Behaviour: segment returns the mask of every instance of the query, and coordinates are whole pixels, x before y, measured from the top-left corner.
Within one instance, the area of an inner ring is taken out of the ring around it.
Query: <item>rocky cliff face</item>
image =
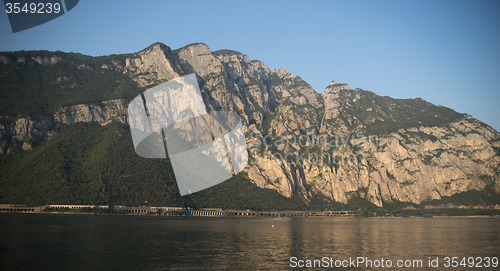
[[[166,45],[159,43],[152,44],[153,45],[138,53],[134,57],[126,58],[125,63],[124,72],[132,76],[134,80],[141,86],[146,86],[153,85],[175,78],[179,77],[181,72],[179,64],[173,58],[171,49]]]
[[[141,86],[149,86],[193,72],[197,74],[205,103],[209,110],[225,109],[239,112],[244,123],[251,160],[245,171],[249,178],[259,187],[274,189],[288,197],[300,190],[306,201],[315,193],[320,193],[333,200],[345,203],[353,196],[360,195],[378,206],[394,201],[419,203],[425,200],[436,199],[473,189],[480,190],[489,185],[500,192],[500,134],[492,128],[469,116],[456,113],[450,109],[433,105],[421,99],[397,100],[359,89],[352,89],[346,84],[330,83],[322,96],[314,91],[309,84],[282,68],[270,70],[263,62],[251,60],[239,52],[224,50],[212,52],[206,44],[195,44],[173,51],[163,44],[155,44],[127,58],[124,63],[116,62],[111,65],[102,65],[103,69],[114,68],[129,76]],[[39,141],[56,136],[53,130],[61,125],[81,121],[96,121],[104,125],[112,121],[126,122],[127,99],[104,101],[100,105],[82,104],[65,107],[51,117],[41,121],[32,121],[26,117],[9,123],[8,116],[4,125],[0,127],[2,152],[10,152],[17,148],[28,150]],[[41,58],[40,62],[48,65],[57,60]],[[0,57],[1,62],[20,61],[4,58]]]
[[[24,150],[29,150],[40,141],[48,140],[56,135],[55,129],[63,125],[68,125],[77,122],[97,122],[102,125],[106,125],[112,121],[126,123],[127,119],[127,111],[128,101],[125,99],[116,99],[118,100],[103,101],[101,105],[85,104],[74,105],[61,108],[56,114],[49,118],[39,121],[28,118],[18,118],[15,122],[8,124],[0,125],[0,153],[10,153],[15,150],[20,148]]]
[[[38,56],[32,56],[31,59],[42,65],[48,65],[55,64],[61,61],[62,59],[61,57],[57,56],[53,55],[55,56],[46,57]],[[4,55],[0,55],[0,60],[3,64],[7,64],[13,62],[13,61],[23,63],[27,62],[26,61],[26,57],[19,57],[12,59],[11,57]]]

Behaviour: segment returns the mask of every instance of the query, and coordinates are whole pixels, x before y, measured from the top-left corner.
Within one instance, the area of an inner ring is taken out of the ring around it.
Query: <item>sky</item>
[[[369,1],[169,1],[162,0],[136,1],[102,1],[84,0],[66,14],[42,25],[20,32],[12,33],[6,12],[0,12],[0,51],[43,50],[75,52],[94,56],[138,52],[155,42],[161,42],[175,49],[196,42],[206,43],[212,51],[227,49],[239,51],[272,67],[283,67],[306,81],[320,94],[334,80],[339,83],[348,83],[351,88],[359,88],[395,98],[422,98],[429,102],[451,108],[460,113],[467,113],[500,131],[500,1],[443,0]]]

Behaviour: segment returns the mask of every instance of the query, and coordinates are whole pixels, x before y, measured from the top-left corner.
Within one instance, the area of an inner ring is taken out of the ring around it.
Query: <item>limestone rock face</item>
[[[8,56],[2,55],[0,55],[0,62],[4,63],[2,64],[7,64],[11,62],[11,60]]]
[[[20,118],[11,124],[0,125],[0,153],[9,153],[21,147],[24,150],[30,150],[34,144],[44,140],[48,140],[56,135],[54,130],[62,125],[68,125],[77,122],[89,122],[93,121],[105,125],[113,121],[127,123],[127,109],[128,101],[124,99],[118,99],[116,100],[104,101],[101,105],[83,104],[64,107],[51,117],[40,121],[35,121],[28,118]]]
[[[212,73],[214,74],[218,74],[222,72],[222,64],[220,60],[214,56],[209,48],[206,44],[196,44],[194,45],[188,46],[180,50],[178,54],[180,62],[184,70],[187,74],[194,73],[201,77],[207,76]]]
[[[157,43],[140,52],[134,57],[130,58],[126,58],[124,70],[127,74],[134,75],[133,79],[137,82],[139,86],[147,86],[164,82],[181,76],[174,70],[180,67],[176,67],[176,63],[171,60],[172,53],[170,48],[163,44]]]
[[[257,80],[267,80],[270,72],[268,66],[263,63],[259,61],[250,61],[249,57],[240,53],[236,53],[234,54],[221,54],[217,55],[220,60],[223,64],[226,71],[227,71],[231,78],[239,78],[237,77],[246,78],[254,78]]]
[[[192,73],[196,73],[200,80],[200,86],[203,92],[205,102],[209,108],[214,110],[223,109],[235,111],[239,113],[246,124],[253,123],[262,123],[266,113],[275,106],[275,98],[263,82],[268,79],[269,69],[266,65],[259,61],[250,61],[248,57],[235,51],[219,53],[217,52],[213,53],[206,44],[195,44],[178,49],[178,58],[186,74]]]
[[[352,90],[349,85],[332,82],[321,95],[302,79],[283,68],[271,70],[264,64],[236,51],[224,50],[212,52],[208,46],[200,43],[187,46],[173,51],[164,44],[155,44],[127,58],[125,63],[113,63],[114,67],[133,78],[140,86],[151,86],[187,74],[196,73],[207,110],[233,110],[241,116],[246,134],[250,160],[244,171],[257,186],[276,190],[288,198],[300,189],[306,203],[312,194],[322,194],[331,200],[346,203],[354,196],[360,196],[379,206],[394,201],[419,203],[426,200],[437,199],[473,189],[480,190],[489,186],[500,192],[500,133],[489,126],[467,115],[462,115],[450,109],[433,105],[421,99],[397,100],[357,88]],[[0,125],[0,152],[8,153],[17,149],[28,150],[42,140],[48,140],[55,135],[54,128],[80,121],[94,121],[105,125],[112,121],[127,122],[127,107],[130,100],[118,99],[95,104],[81,104],[64,107],[48,119],[36,121],[26,118],[3,117],[5,124]],[[50,64],[61,60],[49,58],[33,59],[39,63]],[[7,63],[22,60],[0,55],[0,62]]]
[[[337,100],[339,97],[339,92],[342,90],[349,90],[349,86],[346,84],[338,84],[334,81],[332,81],[332,83],[326,88],[324,93],[323,98],[325,102],[325,119],[331,119],[336,118],[339,113],[339,109],[338,111],[339,104]]]
[[[50,56],[33,56],[30,58],[39,64],[44,65],[52,65],[57,63],[61,61],[63,58],[59,56],[54,55]],[[18,58],[7,56],[9,55],[0,55],[0,62],[4,64],[9,64],[7,63],[13,62],[26,63],[26,58],[24,57],[16,57]]]
[[[33,60],[40,64],[47,65],[55,64],[62,60],[62,57],[54,56],[50,57],[44,57],[38,56],[36,57],[32,57]],[[18,62],[25,62],[23,61],[19,61],[18,59]]]

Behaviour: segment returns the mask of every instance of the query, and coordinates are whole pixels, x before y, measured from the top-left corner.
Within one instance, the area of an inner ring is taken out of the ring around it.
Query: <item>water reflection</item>
[[[500,256],[500,219],[426,218],[383,219],[377,218],[289,218],[281,220],[258,218],[170,218],[156,217],[13,214],[1,214],[0,219],[0,269],[5,270],[216,270],[282,270],[290,268],[290,257],[313,260],[327,257],[339,260],[366,256],[371,259],[411,260],[416,259],[423,260],[426,266],[429,257]]]

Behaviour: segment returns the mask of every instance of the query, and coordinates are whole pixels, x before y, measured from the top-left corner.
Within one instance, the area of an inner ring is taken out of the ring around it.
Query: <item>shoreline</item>
[[[297,215],[285,216],[257,215],[238,215],[216,216],[208,216],[182,215],[159,215],[154,213],[148,214],[139,214],[117,213],[99,213],[77,212],[45,212],[34,212],[30,213],[22,212],[0,212],[0,216],[4,214],[45,214],[68,215],[77,215],[96,216],[94,215],[103,216],[122,216],[145,217],[159,217],[182,218],[180,217],[189,218],[259,218],[266,218],[279,220],[289,218],[361,218],[384,219],[416,218],[451,218],[474,219],[500,219],[500,215],[458,215],[454,216],[448,215],[435,215],[431,216],[427,215],[395,216],[378,216],[366,217],[354,215],[330,216],[307,216]]]

